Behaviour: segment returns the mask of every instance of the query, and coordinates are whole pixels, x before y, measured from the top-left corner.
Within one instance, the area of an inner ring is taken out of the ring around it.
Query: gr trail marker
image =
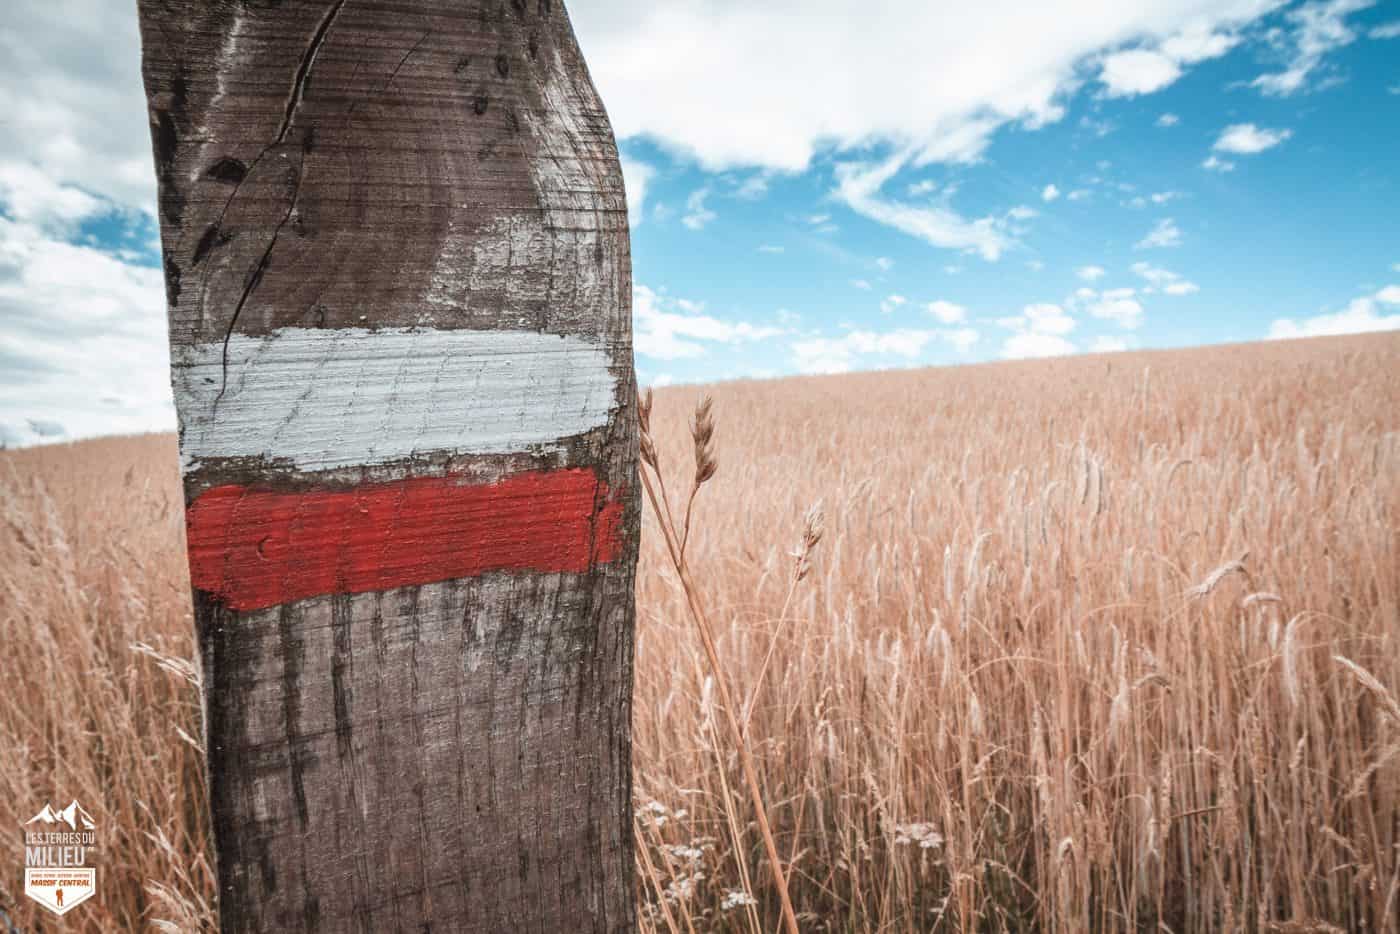
[[[165,264],[173,383],[180,419],[190,565],[203,667],[211,801],[224,931],[620,931],[634,928],[629,736],[638,512],[627,217],[616,144],[559,0],[138,0]]]

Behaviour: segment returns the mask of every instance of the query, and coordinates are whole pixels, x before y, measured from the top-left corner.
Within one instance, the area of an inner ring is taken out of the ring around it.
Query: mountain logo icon
[[[56,809],[46,803],[41,811],[27,822],[25,826],[36,823],[51,824],[64,823],[73,830],[92,830],[96,828],[91,815],[74,799],[65,809]]]

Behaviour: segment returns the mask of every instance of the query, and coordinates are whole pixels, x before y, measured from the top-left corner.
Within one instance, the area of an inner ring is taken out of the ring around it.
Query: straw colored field
[[[798,916],[807,930],[1396,931],[1400,911],[1400,336],[1365,337],[715,386],[719,474],[700,490],[688,552],[733,695],[755,699],[747,729]],[[162,918],[181,931],[209,924],[212,910],[173,440],[159,437],[94,442],[0,455],[0,647],[0,826],[14,827],[53,795],[79,798],[105,834],[102,902],[69,915],[68,930],[135,930]],[[685,598],[650,524],[640,574],[635,778],[641,895],[647,927],[661,930],[774,930],[779,912],[753,813]],[[661,392],[651,418],[672,497],[689,489],[692,389]],[[0,835],[0,902],[26,931],[36,923],[16,888],[22,856],[16,832]],[[805,580],[792,580],[805,512],[819,501],[825,525]]]

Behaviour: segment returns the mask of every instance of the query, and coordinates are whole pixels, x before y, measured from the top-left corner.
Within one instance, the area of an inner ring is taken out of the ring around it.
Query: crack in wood
[[[285,139],[297,109],[299,107],[317,57],[332,26],[348,0],[335,0],[320,23],[300,60],[286,104],[283,119],[275,139],[276,143],[282,143]]]

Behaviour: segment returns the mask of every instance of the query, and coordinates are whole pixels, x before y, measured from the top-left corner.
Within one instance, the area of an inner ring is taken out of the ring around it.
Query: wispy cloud
[[[1182,241],[1182,234],[1172,217],[1161,219],[1140,241],[1135,244],[1135,249],[1168,248],[1179,246]]]
[[[897,294],[893,294],[886,297],[880,304],[880,311],[884,314],[889,314],[907,303],[907,297]]]
[[[1134,273],[1147,281],[1150,285],[1143,291],[1148,294],[1158,290],[1170,296],[1182,296],[1198,292],[1199,288],[1196,284],[1187,280],[1175,272],[1143,262],[1136,262],[1131,267]]]
[[[975,252],[988,261],[996,261],[1013,243],[1002,220],[992,217],[968,219],[946,206],[904,203],[882,196],[881,189],[900,169],[908,156],[896,156],[879,163],[841,163],[836,166],[837,187],[835,195],[857,213],[941,248]]]
[[[850,371],[859,357],[916,359],[923,353],[926,346],[938,337],[938,331],[923,329],[897,329],[884,332],[865,330],[854,330],[839,338],[814,337],[794,342],[791,346],[794,364],[799,371],[805,373],[833,373]]]
[[[1140,326],[1144,313],[1143,307],[1136,297],[1136,290],[1130,287],[1123,287],[1097,292],[1091,289],[1082,289],[1076,292],[1076,301],[1079,307],[1093,317],[1110,321],[1124,328],[1134,329]]]
[[[744,200],[757,200],[763,198],[768,193],[771,176],[769,172],[761,172],[752,175],[743,180],[734,191],[735,196]]]
[[[706,202],[710,193],[709,188],[705,187],[693,191],[686,200],[686,214],[682,216],[682,223],[689,229],[698,231],[702,229],[718,217],[717,213],[707,207]]]
[[[1287,57],[1288,63],[1282,70],[1259,75],[1250,85],[1271,96],[1288,96],[1308,87],[1315,75],[1324,68],[1324,59],[1327,54],[1354,41],[1358,36],[1346,20],[1351,14],[1373,7],[1376,0],[1315,0],[1291,11],[1285,16],[1290,26],[1289,31],[1274,34],[1274,41],[1279,51]]]
[[[703,305],[681,299],[672,299],[644,285],[636,284],[633,293],[634,347],[638,355],[657,359],[670,360],[705,356],[710,351],[706,344],[737,344],[759,341],[786,333],[783,328],[744,321],[734,322],[722,320],[703,314]]]
[[[1297,320],[1286,318],[1273,321],[1268,334],[1270,339],[1276,339],[1349,334],[1377,331],[1400,330],[1400,285],[1390,285],[1372,294],[1356,298],[1340,311]]]

